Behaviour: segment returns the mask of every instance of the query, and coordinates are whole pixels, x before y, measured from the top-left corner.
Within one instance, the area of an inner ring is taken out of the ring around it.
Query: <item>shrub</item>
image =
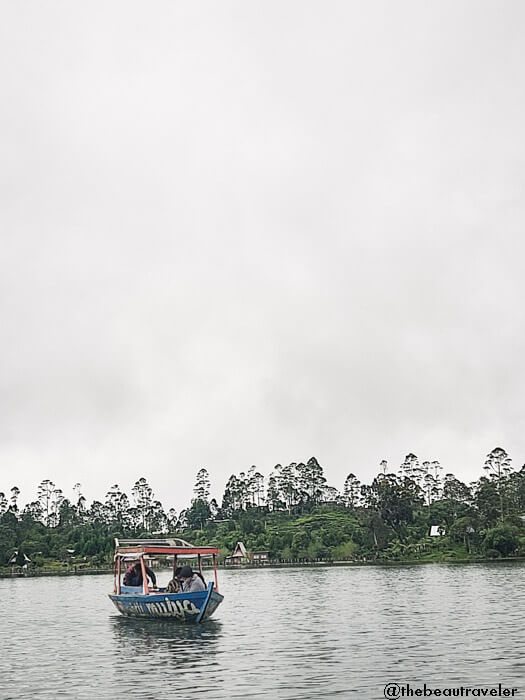
[[[490,529],[486,531],[482,546],[485,553],[489,556],[488,552],[494,550],[501,556],[508,556],[512,554],[517,550],[519,543],[519,531],[517,527],[511,525],[503,524]]]

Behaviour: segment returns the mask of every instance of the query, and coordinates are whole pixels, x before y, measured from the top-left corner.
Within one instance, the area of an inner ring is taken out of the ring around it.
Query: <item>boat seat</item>
[[[142,595],[143,593],[143,587],[141,586],[128,586],[122,585],[121,588],[121,593],[123,594],[134,595],[132,594],[138,595]]]

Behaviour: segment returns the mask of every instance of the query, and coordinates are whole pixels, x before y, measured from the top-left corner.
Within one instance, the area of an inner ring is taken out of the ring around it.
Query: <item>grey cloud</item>
[[[141,3],[107,2],[103,8],[53,3],[6,4],[0,39],[1,254],[0,259],[1,366],[0,378],[2,490],[17,482],[28,500],[40,479],[50,477],[66,489],[81,480],[89,496],[100,498],[115,481],[128,489],[137,477],[146,476],[165,505],[187,505],[197,468],[207,466],[218,496],[229,474],[256,464],[266,473],[277,463],[318,456],[331,483],[340,487],[350,469],[367,481],[385,457],[395,467],[408,451],[438,460],[466,481],[479,475],[485,453],[501,443],[520,465],[524,454],[521,400],[523,393],[522,239],[524,170],[523,6],[519,3],[332,3],[159,3],[146,9]]]

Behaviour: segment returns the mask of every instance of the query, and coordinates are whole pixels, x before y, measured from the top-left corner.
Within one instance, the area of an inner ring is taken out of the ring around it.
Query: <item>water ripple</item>
[[[298,700],[331,696],[379,698],[386,682],[432,683],[437,687],[472,685],[523,687],[523,563],[491,565],[447,565],[223,571],[221,592],[226,596],[215,618],[199,626],[185,626],[162,620],[133,620],[116,614],[105,593],[112,587],[110,576],[0,580],[0,594],[3,601],[3,652],[0,656],[0,698],[115,700],[135,695],[150,699],[175,695],[181,700],[203,693],[210,699],[235,698]]]

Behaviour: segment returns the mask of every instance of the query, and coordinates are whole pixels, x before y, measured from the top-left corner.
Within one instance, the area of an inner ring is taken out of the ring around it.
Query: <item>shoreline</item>
[[[278,561],[262,564],[255,564],[249,563],[225,566],[218,564],[217,569],[221,571],[290,568],[352,567],[367,566],[403,566],[437,564],[496,564],[514,562],[525,562],[525,557],[508,557],[493,559],[478,557],[471,558],[432,560],[395,560],[353,561],[342,560],[330,561],[323,560],[310,562],[288,561]],[[67,570],[57,570],[0,572],[0,579],[29,578],[61,576],[105,575],[113,574],[113,568],[106,568]],[[159,572],[170,572],[171,568],[160,568]],[[209,566],[204,566],[202,570],[213,570]]]

